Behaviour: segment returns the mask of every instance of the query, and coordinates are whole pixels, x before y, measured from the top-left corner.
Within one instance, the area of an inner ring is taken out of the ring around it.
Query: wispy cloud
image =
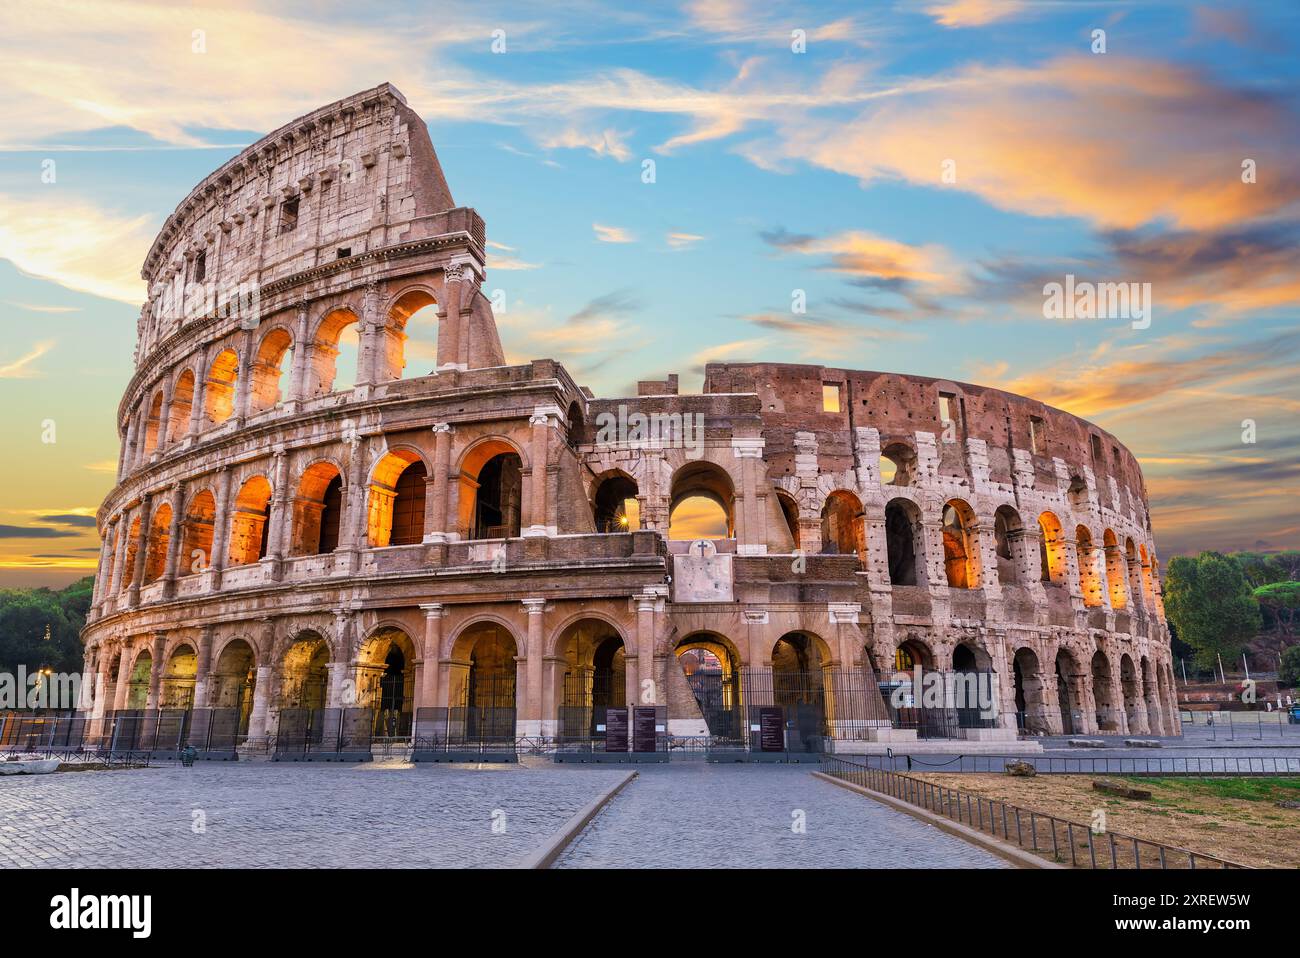
[[[684,232],[669,232],[666,236],[666,241],[669,246],[674,249],[687,249],[704,240],[704,236],[696,234]]]
[[[924,12],[931,16],[942,26],[953,28],[982,26],[1020,14],[1029,5],[1021,0],[945,0],[926,7]]]
[[[28,353],[13,361],[0,365],[0,378],[21,379],[35,378],[44,375],[31,366],[35,361],[50,351],[55,345],[54,341],[43,341],[36,344]]]
[[[635,241],[635,236],[626,228],[593,223],[592,228],[598,241],[608,243],[630,243]]]
[[[154,217],[121,215],[71,195],[65,187],[51,185],[26,196],[0,195],[0,258],[10,260],[22,273],[53,281],[66,288],[136,305],[143,302],[146,290],[139,269],[153,239]]]

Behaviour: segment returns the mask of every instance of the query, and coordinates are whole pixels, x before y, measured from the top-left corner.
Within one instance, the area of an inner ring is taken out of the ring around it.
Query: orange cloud
[[[1159,220],[1192,229],[1217,227],[1280,211],[1300,201],[1300,176],[1287,158],[1299,149],[1296,118],[1276,97],[1219,86],[1201,72],[1180,66],[1109,54],[1067,56],[1034,68],[969,66],[946,80],[916,85],[885,98],[852,121],[797,117],[782,125],[780,143],[767,145],[767,160],[775,164],[799,158],[861,179],[900,178],[918,184],[973,192],[999,208],[1041,216],[1076,216],[1105,227],[1132,228]],[[1248,158],[1256,161],[1260,182],[1246,185],[1241,179],[1241,163]],[[955,163],[955,183],[943,182],[944,162]]]

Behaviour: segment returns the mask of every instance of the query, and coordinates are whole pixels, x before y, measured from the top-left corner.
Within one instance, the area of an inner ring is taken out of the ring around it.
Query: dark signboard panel
[[[633,712],[633,752],[656,752],[656,707],[634,707]]]
[[[626,752],[628,748],[628,713],[626,707],[606,708],[606,752]]]
[[[760,711],[760,750],[766,752],[783,751],[785,746],[784,739],[784,727],[783,710],[778,707],[762,707]]]

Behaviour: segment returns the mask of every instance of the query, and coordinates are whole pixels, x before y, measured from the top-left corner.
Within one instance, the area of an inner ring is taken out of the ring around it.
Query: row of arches
[[[233,341],[219,349],[209,362],[184,366],[169,385],[165,380],[152,390],[130,423],[124,448],[125,466],[133,465],[174,443],[229,420],[245,402],[244,411],[251,416],[275,408],[288,399],[308,400],[350,389],[368,379],[366,364],[377,370],[373,375],[381,381],[425,375],[436,366],[438,308],[431,291],[417,287],[400,294],[389,307],[373,356],[362,357],[361,317],[350,306],[328,310],[310,329],[301,332],[308,353],[298,358],[298,336],[289,324],[275,323],[244,347]],[[241,362],[241,350],[249,349],[246,365]],[[421,360],[408,364],[407,355]]]
[[[345,472],[334,460],[317,460],[303,470],[285,501],[286,541],[273,542],[275,493],[270,477],[260,473],[247,478],[233,491],[226,528],[223,566],[232,567],[253,563],[273,554],[295,557],[333,553],[346,541],[348,500]],[[191,494],[180,516],[174,518],[171,502],[161,502],[153,511],[143,538],[139,513],[132,517],[126,536],[120,591],[126,591],[133,584],[139,548],[146,549],[141,586],[149,584],[164,576],[173,533],[179,535],[176,576],[182,577],[208,569],[222,540],[217,531],[218,505],[215,490],[204,487]],[[477,443],[462,460],[460,471],[459,523],[470,539],[516,537],[520,534],[523,463],[518,449],[503,439]],[[366,490],[361,529],[368,547],[419,544],[425,536],[430,477],[423,459],[410,448],[394,448],[385,453],[372,468]],[[116,542],[112,542],[105,572],[111,582]]]

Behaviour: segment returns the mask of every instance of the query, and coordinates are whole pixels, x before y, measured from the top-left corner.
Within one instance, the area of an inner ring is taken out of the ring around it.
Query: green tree
[[[30,672],[47,667],[59,672],[76,672],[82,668],[83,656],[80,634],[90,602],[93,577],[87,577],[58,592],[43,588],[33,589],[0,590],[0,670],[15,672],[21,663]]]
[[[1280,560],[1278,555],[1258,552],[1235,552],[1227,555],[1239,564],[1252,588],[1287,580],[1290,576],[1286,567]]]
[[[1170,560],[1164,594],[1167,618],[1176,626],[1179,636],[1195,650],[1195,659],[1201,666],[1212,667],[1218,655],[1230,661],[1235,660],[1260,629],[1261,619],[1258,603],[1240,563],[1218,552],[1203,552],[1195,558],[1178,556]]]
[[[1284,684],[1292,686],[1300,685],[1300,645],[1293,645],[1284,650],[1281,657],[1281,666],[1279,672],[1279,680]]]

